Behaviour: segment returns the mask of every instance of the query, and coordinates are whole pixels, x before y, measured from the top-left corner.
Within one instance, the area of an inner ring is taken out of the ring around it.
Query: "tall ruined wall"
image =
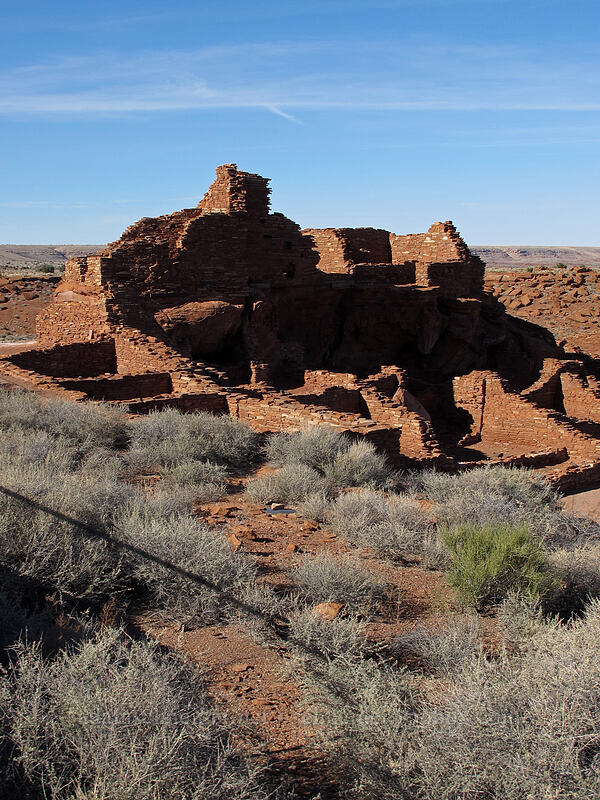
[[[347,260],[352,264],[363,263],[371,263],[375,264],[392,263],[392,255],[388,231],[382,229],[364,228],[345,228],[338,231],[343,242]]]
[[[36,329],[40,346],[49,347],[56,343],[69,343],[95,340],[111,334],[111,327],[108,322],[107,294],[103,291],[101,271],[101,258],[97,256],[67,260],[64,277],[55,290],[54,301],[37,316]]]
[[[392,264],[392,255],[389,237],[389,232],[382,229],[364,228],[342,228],[338,229],[307,229],[303,232],[312,238],[315,247],[319,253],[318,269],[327,273],[351,273],[354,264]]]
[[[476,347],[480,314],[478,306],[459,313],[445,299],[473,296],[468,261],[428,263],[429,275],[424,277],[418,272],[424,262],[404,258],[396,264],[392,244],[400,240],[382,229],[350,228],[303,231],[283,214],[269,213],[269,181],[228,164],[217,168],[217,177],[197,207],[154,219],[143,218],[98,255],[70,261],[63,281],[57,290],[55,301],[39,319],[38,330],[43,344],[89,341],[108,336],[116,340],[120,372],[128,360],[139,370],[152,370],[153,355],[149,345],[129,347],[125,331],[137,330],[188,359],[224,361],[235,366],[235,380],[301,379],[304,369],[348,369],[367,373],[379,370],[382,364],[418,363],[424,355],[437,374],[447,363],[465,370],[486,360]],[[430,254],[467,258],[468,250],[450,223],[436,223],[424,237]]]
[[[438,286],[445,296],[471,297],[480,295],[483,289],[485,265],[478,257],[474,257],[451,221],[433,223],[426,233],[403,235],[390,234],[392,257],[395,264],[410,261],[416,263],[416,283],[426,286]]]
[[[351,264],[347,262],[343,242],[339,235],[337,230],[332,228],[325,229],[306,229],[302,232],[313,241],[315,250],[318,252],[318,261],[317,266],[320,271],[327,273],[349,273],[351,270]]]
[[[257,174],[246,173],[238,170],[236,164],[228,164],[217,167],[216,171],[217,177],[197,207],[205,214],[229,214],[239,212],[248,213],[255,217],[265,217],[269,212],[269,180]]]
[[[585,377],[573,374],[564,373],[560,376],[563,401],[566,415],[581,420],[588,420],[597,424],[600,423],[600,391],[590,385]]]
[[[316,271],[317,255],[314,251],[312,240],[304,234],[296,223],[278,212],[250,222],[244,258],[247,265],[249,281],[256,284],[267,282],[272,286],[294,286],[313,283],[321,277]]]
[[[243,303],[248,288],[248,267],[246,257],[248,230],[247,220],[228,215],[215,213],[192,220],[187,224],[179,240],[178,252],[169,269],[170,286],[162,284],[163,290],[171,288],[173,294],[182,295],[187,299],[195,299],[228,300],[234,303]],[[163,298],[169,296],[163,292]]]
[[[447,297],[476,297],[482,294],[485,266],[478,258],[474,257],[469,261],[460,261],[437,263],[416,263],[416,283],[425,286],[436,286],[440,288],[442,294]]]
[[[426,233],[402,235],[390,234],[390,240],[393,263],[402,263],[406,261],[424,262],[467,261],[472,257],[466,244],[462,239],[451,221],[433,223]]]

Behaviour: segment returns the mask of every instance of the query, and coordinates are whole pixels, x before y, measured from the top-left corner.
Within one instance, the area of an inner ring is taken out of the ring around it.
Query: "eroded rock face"
[[[164,309],[155,314],[155,319],[176,347],[189,351],[191,357],[213,356],[225,350],[239,330],[242,322],[243,306],[220,301],[207,301],[203,302],[192,302]]]

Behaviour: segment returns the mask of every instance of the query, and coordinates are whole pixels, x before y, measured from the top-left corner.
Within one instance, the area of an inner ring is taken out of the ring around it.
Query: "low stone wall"
[[[109,339],[93,342],[84,342],[31,350],[11,356],[7,360],[20,368],[46,376],[61,377],[93,377],[116,372],[116,357],[114,340]]]
[[[146,414],[152,411],[163,410],[167,408],[174,408],[184,412],[207,412],[215,414],[227,414],[229,410],[225,394],[213,393],[194,393],[190,394],[173,395],[169,397],[144,400],[136,403],[128,403],[128,409],[133,413]]]
[[[589,465],[600,464],[600,441],[580,431],[568,416],[539,407],[508,389],[504,381],[493,372],[474,372],[453,381],[455,403],[469,412],[473,420],[471,431],[472,441],[497,443],[525,453],[537,453],[541,447],[551,450],[567,449],[570,463],[562,469],[562,473],[583,471],[589,476]]]
[[[173,389],[171,377],[168,373],[149,373],[138,375],[117,376],[106,378],[93,378],[81,380],[60,380],[61,386],[66,389],[84,392],[90,399],[108,401],[121,401],[153,397],[163,394],[170,394]]]

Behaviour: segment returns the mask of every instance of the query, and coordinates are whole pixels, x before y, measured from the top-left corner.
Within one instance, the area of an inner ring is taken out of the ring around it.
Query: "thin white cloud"
[[[25,209],[30,208],[66,209],[69,208],[89,208],[92,204],[83,202],[73,203],[68,203],[55,201],[37,200],[26,200],[16,201],[4,201],[0,202],[0,207],[5,208]]]
[[[301,122],[292,112],[304,109],[425,110],[479,110],[600,111],[600,55],[598,50],[550,55],[546,51],[514,47],[406,45],[400,51],[387,42],[362,42],[352,49],[349,43],[324,41],[215,46],[192,52],[165,51],[124,57],[109,53],[67,58],[44,64],[30,64],[0,74],[0,115],[46,114],[67,115],[120,114],[239,108],[266,110],[296,123]]]
[[[292,115],[271,104],[270,104],[265,107],[273,113],[286,119],[298,124],[305,124]]]

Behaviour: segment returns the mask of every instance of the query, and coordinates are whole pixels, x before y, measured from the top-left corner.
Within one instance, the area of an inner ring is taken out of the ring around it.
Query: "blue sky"
[[[196,205],[213,178],[216,165],[228,162],[272,178],[273,206],[306,227],[373,225],[400,233],[424,231],[434,219],[452,219],[470,244],[600,245],[600,11],[598,0],[310,0],[301,1],[166,0],[23,3],[4,5],[0,34],[0,243],[103,243],[116,238],[134,220]]]

